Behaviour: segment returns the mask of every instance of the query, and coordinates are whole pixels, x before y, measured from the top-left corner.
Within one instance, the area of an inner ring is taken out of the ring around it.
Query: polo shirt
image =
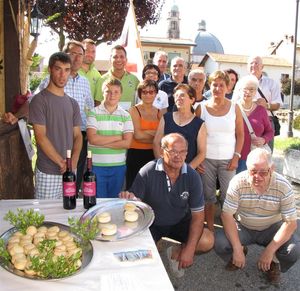
[[[269,187],[264,194],[256,194],[252,188],[249,179],[249,175],[248,171],[243,171],[234,177],[230,182],[223,207],[223,211],[227,213],[233,214],[240,223],[247,228],[260,231],[268,228],[272,225],[280,221],[292,221],[297,219],[297,215],[293,191],[288,181],[282,176],[275,172],[272,174]]]
[[[135,96],[137,87],[139,83],[139,82],[138,78],[134,75],[126,71],[120,81],[122,85],[122,93],[121,98],[119,104],[123,109],[127,110],[132,106],[135,104]],[[111,69],[105,74],[97,81],[96,88],[95,100],[100,101],[104,100],[103,99],[102,86],[105,80],[112,78],[115,78],[112,73]]]
[[[133,132],[133,125],[130,114],[119,106],[117,108],[113,113],[108,112],[105,107],[103,103],[93,109],[88,113],[87,124],[87,128],[92,128],[96,130],[97,134],[110,136],[114,135],[118,135],[122,136],[124,133]],[[92,152],[92,162],[93,166],[116,166],[125,165],[126,159],[126,149],[116,149],[101,147],[96,146],[89,143],[88,147]]]
[[[96,85],[97,81],[101,78],[101,74],[99,72],[96,68],[94,64],[91,64],[88,71],[86,71],[81,68],[78,72],[81,76],[84,76],[88,80],[90,84],[91,94],[93,99],[95,99],[96,89]]]
[[[150,205],[154,211],[155,217],[154,224],[169,226],[179,223],[190,211],[195,212],[204,211],[204,199],[202,182],[199,174],[188,165],[184,163],[181,169],[181,172],[175,183],[172,186],[163,167],[163,159],[159,159],[150,162],[141,168],[135,179],[130,191],[134,193],[139,198],[144,202]]]

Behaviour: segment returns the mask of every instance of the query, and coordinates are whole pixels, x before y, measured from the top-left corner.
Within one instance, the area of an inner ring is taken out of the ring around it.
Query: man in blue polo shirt
[[[168,237],[176,240],[182,243],[179,247],[172,247],[167,250],[167,254],[170,264],[170,268],[173,272],[175,276],[180,277],[185,273],[183,269],[192,265],[195,252],[204,252],[209,250],[213,247],[214,241],[213,235],[208,229],[204,229],[204,200],[202,183],[199,174],[184,162],[187,152],[187,141],[181,134],[175,133],[171,133],[162,138],[161,145],[161,158],[150,162],[143,167],[139,172],[129,192],[124,192],[120,193],[120,198],[131,199],[139,199],[148,204],[153,208],[155,215],[154,223],[149,227],[154,240],[157,242],[163,237]]]

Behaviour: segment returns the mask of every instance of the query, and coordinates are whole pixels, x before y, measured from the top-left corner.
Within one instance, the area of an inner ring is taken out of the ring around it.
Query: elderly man
[[[158,82],[169,79],[170,77],[170,75],[166,73],[167,69],[168,61],[168,56],[166,52],[162,51],[157,51],[154,56],[153,59],[153,64],[157,65],[159,68],[161,74],[159,79]]]
[[[170,78],[159,83],[159,89],[167,93],[168,95],[168,100],[169,104],[168,111],[173,111],[174,103],[174,98],[173,93],[174,89],[179,83],[183,83],[188,84],[187,79],[185,75],[186,67],[186,65],[184,59],[180,57],[176,57],[171,60],[171,74],[172,74]]]
[[[128,110],[132,106],[135,104],[136,92],[137,87],[139,83],[139,81],[137,77],[126,70],[127,58],[127,53],[124,47],[120,46],[121,45],[117,45],[112,48],[111,53],[110,59],[112,67],[109,71],[100,78],[96,85],[96,95],[95,100],[101,102],[103,99],[103,95],[102,88],[104,81],[114,78],[119,80],[122,85],[122,95],[119,104],[124,110]]]
[[[96,85],[97,81],[101,78],[101,74],[99,72],[96,68],[94,62],[95,62],[96,54],[96,43],[91,39],[85,39],[82,41],[83,47],[84,45],[85,52],[82,65],[78,72],[81,75],[87,78],[90,84],[91,94],[93,98],[94,99],[95,99],[96,89]],[[95,106],[99,105],[101,103],[96,101]]]
[[[187,141],[183,136],[177,133],[172,133],[162,138],[161,145],[161,158],[150,162],[143,167],[138,174],[129,192],[124,192],[120,193],[120,198],[133,199],[138,198],[147,203],[153,208],[155,215],[155,220],[150,229],[153,239],[157,242],[163,237],[169,237],[183,243],[179,247],[166,249],[171,269],[176,277],[181,277],[184,273],[182,268],[186,268],[192,265],[195,252],[205,252],[212,248],[214,240],[213,236],[208,229],[204,229],[204,198],[202,190],[202,183],[199,174],[184,162],[187,154]]]
[[[188,84],[195,89],[196,93],[196,97],[195,102],[193,105],[194,109],[197,110],[195,109],[199,106],[200,102],[207,100],[207,98],[203,95],[203,91],[205,84],[206,80],[206,76],[202,69],[195,69],[193,70],[191,70],[188,76]]]
[[[231,181],[228,189],[222,212],[222,219],[224,227],[224,231],[217,232],[216,236],[215,251],[221,258],[227,262],[226,270],[234,270],[245,267],[246,245],[255,244],[265,247],[259,257],[257,265],[260,270],[267,273],[267,277],[271,283],[278,283],[280,278],[280,271],[285,272],[296,262],[300,254],[300,245],[294,235],[297,228],[297,214],[295,204],[295,200],[291,186],[286,179],[274,171],[274,166],[271,159],[271,155],[265,149],[255,149],[248,155],[247,164],[247,171],[242,172],[234,177]]]

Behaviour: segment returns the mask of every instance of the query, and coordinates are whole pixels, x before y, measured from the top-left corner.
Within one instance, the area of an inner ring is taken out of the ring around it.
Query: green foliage
[[[5,243],[3,239],[0,239],[0,257],[1,259],[4,263],[6,265],[8,264],[11,258],[11,257],[6,248],[6,247]]]
[[[294,119],[293,124],[293,128],[299,130],[300,130],[300,115],[299,115]]]
[[[84,242],[95,239],[95,238],[99,232],[98,223],[97,225],[97,220],[86,219],[86,220],[82,222],[78,219],[73,217],[68,217],[68,221],[71,231],[81,237]]]
[[[32,209],[27,210],[26,212],[22,209],[18,208],[17,210],[17,214],[16,214],[10,210],[8,212],[4,217],[4,220],[8,221],[15,227],[24,234],[26,233],[26,229],[30,226],[32,225],[38,227],[43,224],[44,220],[44,215],[40,214],[41,213],[36,212]]]
[[[274,140],[275,141],[274,146],[277,150],[286,151],[289,149],[293,148],[297,148],[300,149],[300,138],[295,137],[291,138],[276,137]]]
[[[38,76],[39,75],[33,74],[30,77],[30,91],[33,92],[37,89],[41,82],[43,78]]]
[[[39,66],[42,59],[42,56],[36,53],[34,53],[34,55],[32,57],[32,63],[30,67],[30,71],[35,71],[38,67]]]
[[[291,79],[285,79],[281,81],[282,87],[282,93],[285,95],[290,95],[291,91]],[[298,80],[295,80],[294,90],[294,94],[296,95],[300,95],[300,79],[296,79]]]

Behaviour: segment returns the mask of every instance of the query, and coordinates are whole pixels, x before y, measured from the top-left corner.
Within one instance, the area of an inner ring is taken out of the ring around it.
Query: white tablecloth
[[[127,240],[116,242],[108,242],[92,241],[94,252],[92,260],[88,266],[80,273],[76,275],[65,279],[53,281],[46,281],[26,279],[12,274],[0,267],[0,291],[12,290],[14,291],[29,290],[31,291],[36,290],[48,291],[46,290],[66,291],[70,290],[75,291],[101,290],[106,291],[114,290],[117,291],[126,290],[130,291],[137,290],[141,291],[148,290],[152,291],[161,290],[174,290],[159,255],[154,242],[148,229],[143,233]],[[82,204],[82,200],[77,200],[77,208],[73,210],[64,210],[62,204],[62,200],[0,200],[0,234],[12,227],[8,222],[3,220],[4,215],[10,210],[16,211],[17,208],[30,209],[30,208],[39,209],[45,216],[45,220],[57,222],[68,225],[67,219],[70,216],[80,217],[84,211]],[[123,251],[139,249],[148,249],[152,251],[153,259],[148,259],[133,263],[119,262],[112,253]],[[101,204],[101,201],[96,202]]]

